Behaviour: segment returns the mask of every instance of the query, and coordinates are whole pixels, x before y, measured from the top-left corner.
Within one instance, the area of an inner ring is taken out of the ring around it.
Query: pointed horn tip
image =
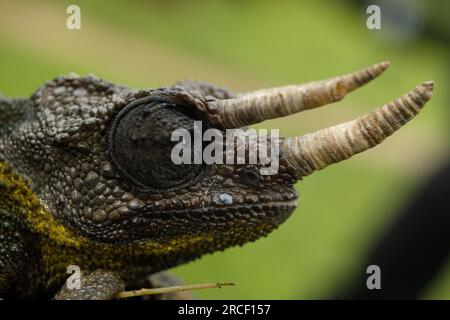
[[[375,64],[372,68],[376,70],[379,70],[380,73],[384,71],[390,66],[390,62],[388,61],[385,61]]]
[[[351,92],[373,80],[379,76],[389,67],[390,63],[389,61],[382,61],[384,62],[377,63],[373,65],[360,70],[353,73],[348,74],[340,78],[337,85],[342,87],[341,90],[344,91],[337,95],[341,100],[345,94]]]
[[[430,100],[432,96],[434,88],[434,81],[426,81],[416,87],[416,89],[425,102]]]
[[[377,63],[365,69],[366,72],[370,72],[369,73],[371,76],[367,80],[369,81],[374,78],[380,75],[390,66],[390,62],[388,61],[382,61],[384,62]]]

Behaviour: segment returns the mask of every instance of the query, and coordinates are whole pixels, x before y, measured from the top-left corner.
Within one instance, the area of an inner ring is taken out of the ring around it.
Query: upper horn
[[[346,94],[362,86],[375,78],[388,68],[390,62],[382,62],[361,70],[345,75],[325,80],[313,82],[301,85],[293,85],[269,89],[266,89],[244,94],[235,98],[213,101],[208,104],[215,111],[210,120],[216,125],[226,128],[236,128],[241,127],[271,119],[289,115],[305,110],[314,108],[343,99]]]

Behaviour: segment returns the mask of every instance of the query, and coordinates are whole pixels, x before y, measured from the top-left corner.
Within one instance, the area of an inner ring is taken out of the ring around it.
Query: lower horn
[[[431,97],[433,89],[433,81],[423,83],[405,95],[355,120],[298,137],[287,138],[283,140],[281,147],[282,153],[289,165],[293,167],[298,178],[306,176],[317,170],[321,170],[331,164],[347,159],[356,154],[373,147],[395,132],[420,112],[422,108]]]

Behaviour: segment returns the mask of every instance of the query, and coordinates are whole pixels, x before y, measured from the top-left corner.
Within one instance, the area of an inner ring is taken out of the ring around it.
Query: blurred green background
[[[382,8],[382,30],[367,30],[366,25],[366,3],[362,1],[118,1],[0,1],[0,91],[7,96],[28,96],[46,80],[72,71],[80,74],[93,73],[108,80],[136,87],[154,87],[189,78],[212,82],[240,92],[264,87],[317,80],[349,72],[385,60],[391,61],[391,68],[380,78],[334,105],[290,117],[263,123],[260,127],[280,128],[283,135],[297,135],[354,118],[401,95],[425,80],[434,80],[436,84],[434,98],[419,116],[393,137],[377,148],[313,175],[297,185],[300,196],[299,207],[288,221],[268,237],[242,247],[213,254],[172,270],[187,283],[200,283],[212,281],[235,281],[236,287],[197,292],[199,298],[309,299],[330,297],[351,279],[374,242],[394,219],[397,212],[431,172],[449,156],[449,37],[449,1],[378,1]],[[427,290],[424,298],[450,298],[450,260],[448,267]],[[70,3],[81,6],[81,30],[66,30],[66,8]]]

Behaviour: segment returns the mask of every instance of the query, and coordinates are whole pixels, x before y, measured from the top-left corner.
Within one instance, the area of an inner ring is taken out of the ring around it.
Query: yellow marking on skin
[[[0,179],[9,193],[4,196],[14,203],[14,207],[20,208],[19,212],[23,214],[31,231],[43,235],[47,235],[49,239],[57,243],[67,245],[74,247],[79,247],[85,240],[68,229],[61,224],[57,222],[55,218],[45,210],[38,197],[28,186],[28,184],[19,176],[11,171],[7,164],[0,162]]]
[[[25,180],[11,170],[7,164],[0,162],[0,181],[7,192],[0,195],[14,209],[14,213],[23,215],[30,230],[44,238],[40,247],[44,264],[44,269],[50,273],[55,281],[68,276],[64,273],[68,265],[76,264],[83,268],[90,270],[97,268],[103,268],[111,270],[120,270],[130,266],[130,258],[134,257],[134,261],[138,261],[139,257],[164,255],[191,247],[197,242],[208,241],[213,241],[213,237],[205,234],[194,236],[187,236],[172,240],[165,244],[149,241],[126,244],[107,244],[91,240],[76,233],[58,221],[44,206],[37,195],[31,190]]]

